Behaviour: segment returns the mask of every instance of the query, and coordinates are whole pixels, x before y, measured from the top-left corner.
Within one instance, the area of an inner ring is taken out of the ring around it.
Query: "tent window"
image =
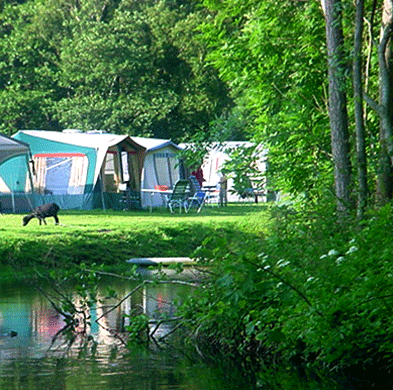
[[[106,156],[105,170],[105,174],[114,174],[115,172],[115,165],[114,160],[115,154],[113,153],[108,152],[108,153]]]
[[[82,154],[43,154],[35,155],[34,158],[35,168],[36,174],[34,178],[34,185],[36,192],[43,194],[83,194],[86,182],[88,161],[87,157]]]
[[[128,153],[127,151],[123,151],[121,152],[121,156],[123,171],[123,178],[124,182],[128,182],[130,177],[129,168],[129,164]]]
[[[104,192],[118,192],[118,187],[120,182],[119,167],[117,156],[117,153],[109,151],[106,156],[104,168]]]
[[[68,194],[68,184],[71,176],[71,172],[72,162],[70,158],[63,158],[54,157],[46,159],[46,167],[47,171],[45,188],[47,193],[56,194]]]
[[[157,153],[153,155],[154,165],[157,181],[159,185],[165,185],[171,187],[173,187],[175,183],[179,180],[179,171],[178,167],[179,161],[176,154],[170,153]]]

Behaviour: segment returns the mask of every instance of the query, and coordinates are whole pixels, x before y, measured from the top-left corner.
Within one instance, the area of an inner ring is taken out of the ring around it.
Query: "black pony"
[[[39,221],[40,226],[43,221],[45,225],[47,224],[45,220],[46,217],[54,217],[55,223],[56,225],[59,224],[59,219],[57,215],[57,214],[60,209],[60,207],[55,203],[49,203],[37,207],[31,214],[23,217],[22,222],[23,226],[27,225],[31,219],[36,218],[40,219],[39,220]]]

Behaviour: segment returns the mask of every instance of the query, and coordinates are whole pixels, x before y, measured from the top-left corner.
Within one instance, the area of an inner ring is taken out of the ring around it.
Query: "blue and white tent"
[[[140,191],[140,180],[145,148],[134,141],[127,135],[116,135],[98,131],[88,132],[82,132],[78,130],[66,130],[62,132],[35,130],[22,130],[12,137],[29,145],[31,150],[34,163],[33,190],[40,198],[40,203],[55,202],[63,209],[119,208],[122,195],[121,185],[127,182],[130,189],[136,191]]]

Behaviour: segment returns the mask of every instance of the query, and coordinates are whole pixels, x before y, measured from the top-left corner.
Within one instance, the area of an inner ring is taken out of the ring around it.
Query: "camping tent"
[[[142,207],[155,207],[164,205],[165,200],[164,195],[153,191],[159,186],[166,186],[172,189],[178,180],[185,178],[184,170],[178,155],[181,148],[170,140],[160,139],[154,139],[139,137],[131,137],[133,141],[142,146],[146,149],[141,181],[142,195]]]
[[[116,135],[98,131],[84,133],[78,130],[66,130],[62,132],[35,130],[24,130],[15,134],[13,138],[29,144],[33,156],[34,166],[34,176],[33,180],[34,192],[41,196],[41,203],[55,201],[63,209],[119,208],[123,193],[122,188],[127,184],[128,189],[140,193],[140,178],[145,149],[140,145],[135,143],[128,135]]]
[[[31,205],[32,199],[29,198],[25,192],[27,187],[26,183],[31,183],[31,177],[29,167],[30,150],[28,144],[21,142],[0,134],[0,199],[3,212],[23,212],[31,210]]]

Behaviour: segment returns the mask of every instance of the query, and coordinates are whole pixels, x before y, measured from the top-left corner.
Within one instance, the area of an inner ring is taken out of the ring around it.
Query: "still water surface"
[[[92,319],[89,331],[92,337],[86,348],[80,348],[80,341],[76,340],[71,348],[67,344],[65,339],[56,335],[65,325],[64,321],[44,296],[29,285],[2,283],[0,287],[0,390],[71,390],[98,389],[102,390],[123,389],[233,389],[233,384],[203,365],[193,365],[180,351],[170,347],[163,349],[153,348],[130,351],[113,335],[113,331],[119,332],[124,325],[124,314],[135,308],[142,310],[153,318],[162,313],[173,315],[174,308],[171,302],[191,292],[189,287],[176,285],[146,285],[141,293],[133,294],[114,310],[105,314],[114,302],[107,302],[91,312]],[[135,282],[117,282],[110,287],[115,290],[119,297],[125,297],[137,286]],[[159,330],[162,334],[169,330],[164,327]],[[106,292],[106,285],[101,292],[103,297]],[[11,332],[17,332],[17,336],[11,338]],[[95,320],[104,314],[98,324]]]
[[[117,300],[105,300],[90,312],[92,322],[87,331],[91,336],[88,342],[83,344],[82,339],[76,339],[70,348],[66,338],[57,333],[65,326],[64,320],[51,305],[47,299],[30,285],[7,283],[0,283],[0,390],[129,390],[168,390],[173,389],[196,390],[246,390],[250,389],[235,367],[215,367],[201,363],[182,348],[173,348],[181,343],[172,343],[164,348],[151,347],[147,349],[143,347],[133,350],[128,350],[116,335],[123,337],[122,331],[127,320],[126,314],[135,309],[145,313],[151,318],[157,318],[164,314],[175,315],[173,302],[193,292],[189,286],[171,284],[159,285],[147,285],[137,293],[130,294],[139,283],[113,280],[102,284],[98,295],[104,298],[107,294],[108,287],[117,293]],[[337,387],[331,385],[324,386],[320,383],[301,380],[297,375],[289,375],[286,369],[274,378],[274,385],[259,381],[259,389],[307,390],[312,389],[332,389]],[[159,338],[172,329],[167,325],[159,328],[155,335]],[[123,300],[121,305],[115,306],[119,299]],[[349,388],[344,385],[337,388],[341,390]],[[13,337],[11,332],[17,332],[17,336]]]

